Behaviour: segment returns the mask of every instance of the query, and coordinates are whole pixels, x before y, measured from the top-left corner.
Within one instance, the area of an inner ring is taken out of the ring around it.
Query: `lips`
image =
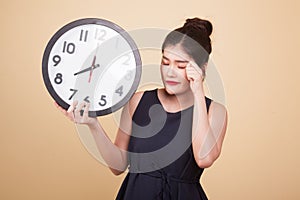
[[[167,80],[166,82],[165,80],[166,84],[171,85],[175,85],[179,84],[179,82]]]

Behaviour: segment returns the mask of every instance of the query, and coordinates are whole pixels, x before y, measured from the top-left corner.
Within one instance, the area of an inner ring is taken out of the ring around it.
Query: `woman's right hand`
[[[80,103],[78,107],[78,101],[74,101],[67,110],[64,109],[55,102],[54,103],[57,108],[70,120],[75,123],[81,124],[85,124],[89,126],[93,126],[98,122],[97,118],[92,118],[88,116],[88,113],[90,104],[85,102]],[[83,114],[82,112],[83,109]]]

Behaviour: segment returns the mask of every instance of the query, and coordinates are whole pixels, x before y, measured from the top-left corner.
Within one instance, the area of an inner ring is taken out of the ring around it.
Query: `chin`
[[[172,95],[177,95],[182,93],[182,91],[178,89],[170,89],[172,88],[165,87],[165,92],[166,90],[167,94]]]
[[[165,87],[165,92],[166,90],[167,94],[172,95],[179,95],[187,93],[189,90],[185,88],[173,88]]]
[[[177,92],[167,87],[164,87],[164,89],[168,95],[175,95],[176,93]]]
[[[173,91],[172,91],[165,89],[166,93],[169,95],[174,95],[177,94]]]

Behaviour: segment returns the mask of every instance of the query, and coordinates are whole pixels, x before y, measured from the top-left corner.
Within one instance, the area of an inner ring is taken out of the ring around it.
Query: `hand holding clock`
[[[70,120],[75,123],[84,124],[91,126],[95,125],[97,122],[97,118],[93,118],[88,116],[88,113],[90,105],[89,103],[85,102],[80,103],[80,104],[77,108],[78,102],[79,101],[74,101],[67,110],[66,110],[60,106],[55,102],[54,103],[55,106]]]

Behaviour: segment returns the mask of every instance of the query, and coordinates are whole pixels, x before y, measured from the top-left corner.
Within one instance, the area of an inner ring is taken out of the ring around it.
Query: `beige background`
[[[300,70],[299,64],[300,30],[299,24],[300,10],[299,0],[278,1],[266,0],[190,1],[153,0],[149,1],[116,1],[90,0],[80,1],[62,0],[42,1],[38,0],[18,1],[14,0],[6,1],[2,0],[0,4],[1,27],[0,36],[1,97],[0,166],[0,199],[7,200],[26,199],[61,200],[70,199],[75,200],[114,199],[124,176],[115,177],[106,168],[90,155],[80,141],[74,125],[65,119],[61,113],[56,110],[50,97],[43,84],[41,72],[41,61],[44,48],[54,32],[63,25],[78,18],[89,17],[105,18],[118,24],[127,30],[149,27],[172,29],[182,24],[187,17],[199,16],[209,19],[214,24],[212,57],[222,77],[226,94],[226,104],[229,115],[229,123],[221,157],[213,166],[204,172],[201,182],[208,196],[211,200],[270,199],[274,200],[289,199],[300,199],[299,183],[300,179],[299,135],[299,111],[300,92],[298,87]]]

